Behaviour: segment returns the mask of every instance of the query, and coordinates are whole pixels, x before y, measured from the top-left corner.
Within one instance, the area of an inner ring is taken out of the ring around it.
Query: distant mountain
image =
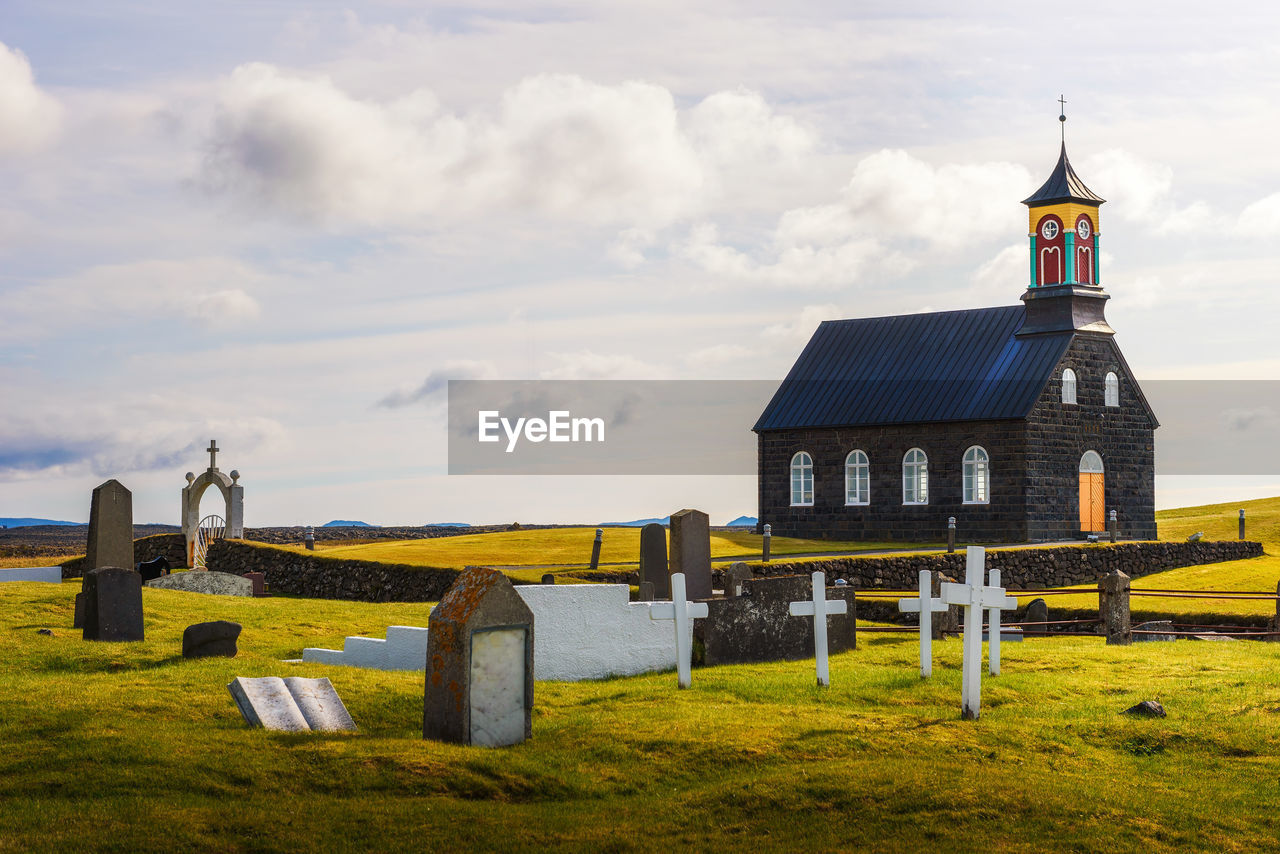
[[[0,517],[0,527],[11,528],[38,526],[71,526],[84,525],[84,523],[54,520],[33,518],[18,518]]]
[[[642,527],[647,524],[654,523],[664,525],[668,525],[671,517],[667,517],[642,519],[623,522],[614,522],[598,523],[598,527]]]
[[[338,520],[333,520],[321,526],[325,528],[336,527],[361,527],[370,528],[374,526],[362,521]]]
[[[758,518],[750,516],[741,516],[727,523],[726,527],[753,527],[758,524]]]
[[[471,523],[449,522],[437,522],[433,523],[428,523],[423,527],[439,527],[462,528],[472,527]]]

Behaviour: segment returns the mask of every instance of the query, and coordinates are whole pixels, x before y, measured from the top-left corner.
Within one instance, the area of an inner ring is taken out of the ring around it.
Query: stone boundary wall
[[[159,534],[134,540],[134,563],[150,560],[162,555],[168,558],[171,567],[178,568],[186,567],[186,548],[184,538],[180,533],[174,534]],[[62,563],[63,580],[82,577],[85,569],[85,557],[81,556]]]
[[[1248,541],[1195,542],[1140,542],[1016,549],[987,549],[987,569],[1000,569],[1002,586],[1013,590],[1037,589],[1094,583],[1103,575],[1117,569],[1134,578],[1174,568],[1260,557],[1264,553],[1261,543]],[[815,571],[825,571],[829,584],[842,577],[854,588],[916,589],[920,570],[941,571],[958,579],[963,578],[965,567],[964,549],[959,547],[954,554],[933,554],[866,557],[845,557],[799,562],[773,561],[767,564],[756,562],[748,564],[756,576],[807,575]],[[720,586],[722,570],[714,570],[716,586]]]
[[[269,591],[315,598],[379,602],[401,601],[405,602],[438,601],[460,573],[459,570],[382,563],[349,559],[328,558],[234,540],[221,540],[211,544],[206,558],[209,569],[239,575],[249,572],[263,572]]]

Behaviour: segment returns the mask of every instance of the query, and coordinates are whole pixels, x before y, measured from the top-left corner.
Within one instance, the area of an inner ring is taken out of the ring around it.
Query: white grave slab
[[[932,614],[945,611],[949,608],[942,598],[931,597],[932,575],[929,570],[920,570],[918,578],[919,588],[918,598],[905,598],[897,601],[901,613],[919,613],[920,663],[920,671],[922,678],[930,678],[932,669]]]
[[[648,604],[650,620],[673,621],[678,683],[679,688],[688,688],[691,684],[692,620],[707,617],[709,612],[706,602],[692,603],[687,601],[685,579],[684,573],[675,573],[671,575],[672,602]]]
[[[827,616],[847,613],[847,602],[843,600],[827,601],[826,596],[825,572],[815,571],[812,575],[813,592],[811,601],[789,602],[790,614],[794,617],[811,617],[814,622],[815,657],[817,684],[827,688],[830,684],[829,675],[827,624]]]
[[[967,550],[965,583],[944,583],[941,587],[941,598],[946,605],[960,605],[964,610],[963,658],[962,669],[962,716],[976,720],[980,714],[981,667],[982,649],[982,610],[991,608],[1004,609],[1016,608],[1016,599],[1005,596],[1002,588],[983,586],[985,548],[970,546]]]
[[[238,677],[229,684],[228,688],[243,716],[250,725],[277,731],[355,731],[356,727],[328,678],[310,679],[295,677],[282,678],[276,677],[246,678]]]
[[[62,583],[62,571],[60,566],[45,567],[0,568],[0,582],[23,582],[30,581],[39,582]]]
[[[534,674],[536,680],[576,681],[637,674],[670,668],[675,656],[676,644],[670,628],[649,619],[649,603],[630,603],[628,584],[562,584],[558,585],[524,585],[514,588],[534,614],[537,636],[535,647]],[[340,650],[312,648],[303,649],[303,661],[391,670],[424,670],[428,629],[408,626],[389,627],[385,643],[380,639],[348,637]],[[687,627],[691,644],[692,626]]]
[[[494,747],[513,745],[525,741],[525,687],[526,629],[519,628],[478,631],[472,635],[470,674],[470,742],[475,746]]]

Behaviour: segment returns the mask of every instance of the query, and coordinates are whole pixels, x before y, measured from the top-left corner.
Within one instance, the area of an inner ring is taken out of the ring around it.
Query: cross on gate
[[[676,660],[679,688],[689,688],[691,683],[692,630],[691,620],[707,617],[709,612],[706,602],[691,603],[687,601],[685,577],[684,573],[675,573],[670,576],[672,601],[650,605],[650,619],[655,620],[672,620],[674,624],[676,647]]]
[[[898,600],[899,611],[906,613],[919,612],[920,658],[920,670],[922,678],[931,677],[932,661],[931,638],[932,634],[932,613],[948,611],[948,606],[941,598],[931,597],[932,575],[929,570],[919,570],[919,594],[917,599],[905,598]]]
[[[216,445],[216,440],[211,440],[210,446],[206,449],[210,454],[211,458],[209,466],[210,470],[216,470],[216,455],[219,450]]]
[[[944,583],[941,587],[941,598],[947,605],[958,605],[964,608],[963,660],[962,667],[962,717],[976,720],[980,714],[981,660],[982,646],[982,610],[987,609],[1012,609],[1017,607],[1017,600],[1006,596],[1002,588],[984,586],[982,582],[986,550],[982,547],[970,546],[967,550],[965,583]]]
[[[815,658],[816,665],[817,685],[824,687],[829,687],[827,616],[847,613],[848,604],[844,599],[826,600],[825,573],[816,570],[812,575],[812,601],[789,602],[790,615],[794,617],[812,616],[814,624]]]

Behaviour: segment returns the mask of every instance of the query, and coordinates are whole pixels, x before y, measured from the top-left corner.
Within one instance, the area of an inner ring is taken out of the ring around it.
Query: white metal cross
[[[919,612],[920,660],[920,673],[923,678],[931,677],[932,665],[932,651],[931,647],[932,629],[932,613],[948,611],[948,606],[941,598],[931,597],[932,573],[928,570],[919,570],[919,593],[917,599],[906,598],[898,600],[899,611],[904,613]]]
[[[816,570],[812,575],[812,601],[789,602],[790,614],[794,617],[812,617],[814,622],[814,635],[817,684],[823,687],[829,686],[827,616],[847,613],[848,601],[841,599],[827,601],[826,594],[825,573]]]
[[[1001,618],[1000,613],[1002,609],[1017,608],[1017,599],[1010,597],[1001,606],[989,608],[988,612],[989,662],[989,675],[1000,675],[1001,667]],[[1001,572],[997,569],[991,569],[989,573],[989,588],[1001,589]]]
[[[977,719],[980,714],[982,623],[984,609],[1016,608],[1016,599],[1005,597],[1004,590],[998,587],[987,587],[982,584],[985,564],[985,548],[970,546],[967,550],[966,573],[964,584],[945,582],[941,587],[941,599],[948,605],[958,605],[964,608],[963,660],[962,667],[962,716],[971,719]]]
[[[688,688],[691,684],[692,631],[691,620],[707,617],[709,612],[706,602],[687,602],[685,577],[684,573],[675,573],[670,576],[672,601],[651,604],[649,613],[651,620],[672,620],[674,624],[676,647],[676,662],[679,688]]]

